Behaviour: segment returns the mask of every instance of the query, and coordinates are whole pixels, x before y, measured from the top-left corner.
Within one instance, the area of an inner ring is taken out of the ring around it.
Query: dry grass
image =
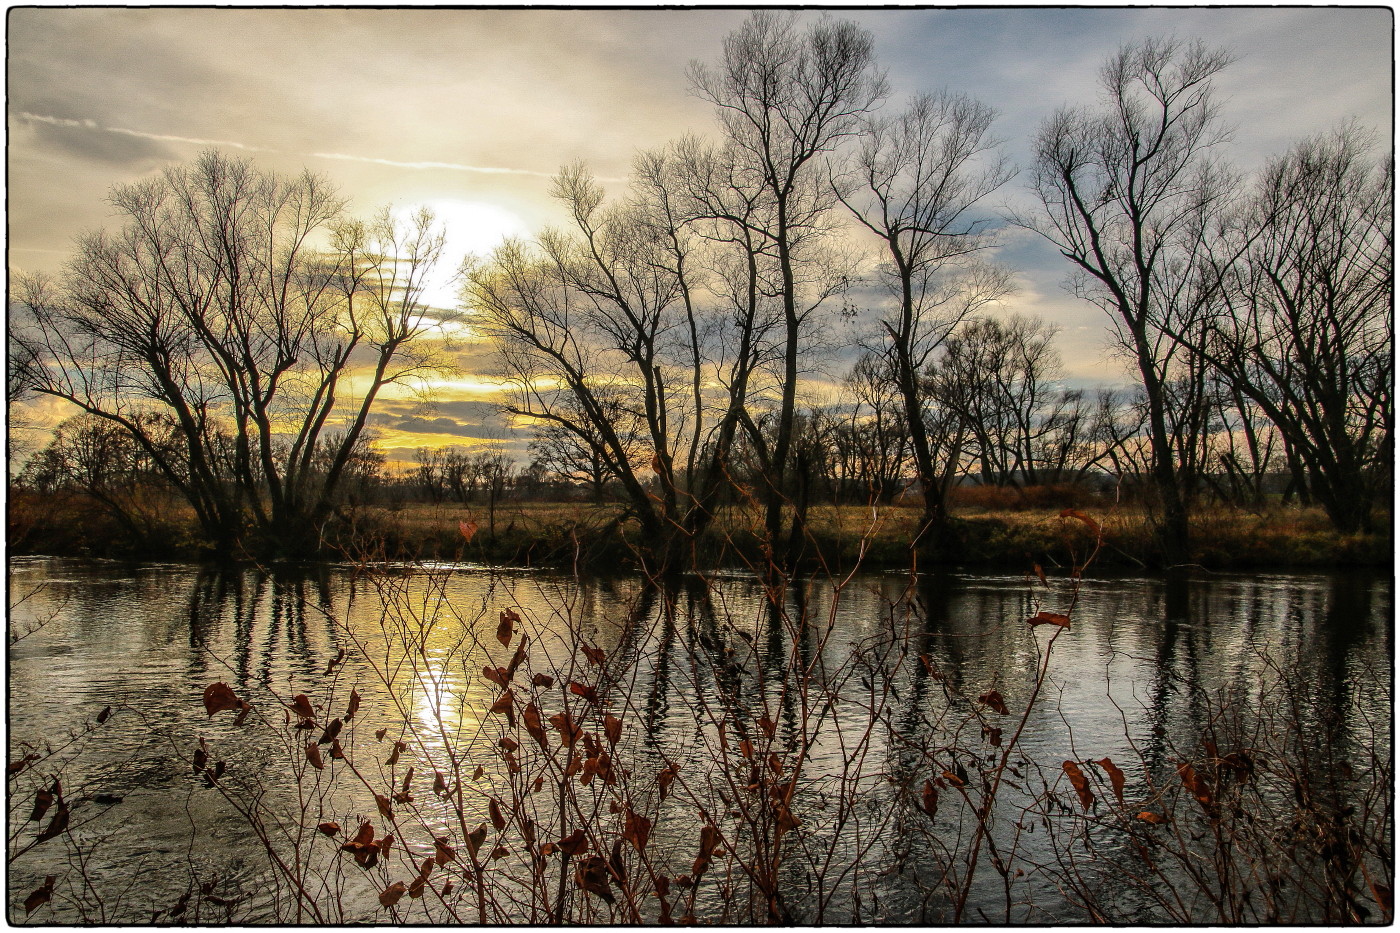
[[[536,565],[588,565],[615,569],[632,565],[636,532],[618,503],[505,501],[497,505],[493,528],[486,505],[412,503],[399,507],[366,506],[353,511],[326,535],[331,553]],[[1043,498],[990,490],[960,491],[945,560],[954,564],[1024,571],[1034,562],[1046,567],[1070,567],[1092,536],[1088,525],[1060,513],[1069,506],[1101,523],[1104,534],[1100,566],[1134,568],[1155,565],[1152,513],[1140,505],[1084,500],[1082,495],[1036,507],[1026,506]],[[1276,505],[1257,513],[1217,506],[1200,506],[1193,516],[1193,563],[1213,569],[1266,567],[1305,568],[1385,565],[1391,558],[1390,534],[1340,535],[1320,509]],[[81,498],[12,491],[8,511],[8,541],[16,553],[159,557],[199,554],[199,537],[188,509],[174,503],[161,510],[160,550],[145,542],[127,542],[123,530]],[[912,499],[886,505],[814,506],[809,519],[808,562],[835,570],[906,566],[921,516],[919,502]],[[754,508],[730,507],[720,514],[708,538],[697,547],[697,562],[703,566],[758,565],[764,560],[761,517]],[[469,541],[460,528],[463,522],[477,526]],[[1387,515],[1377,525],[1389,528]]]

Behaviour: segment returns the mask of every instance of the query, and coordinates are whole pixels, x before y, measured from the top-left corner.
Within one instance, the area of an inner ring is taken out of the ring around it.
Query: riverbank
[[[508,565],[615,568],[635,565],[636,534],[619,505],[570,502],[510,502],[491,512],[481,506],[410,504],[394,508],[367,506],[346,514],[327,534],[324,557],[465,560]],[[1394,545],[1390,533],[1343,535],[1334,530],[1320,509],[1275,505],[1256,512],[1217,507],[1198,509],[1192,520],[1192,564],[1208,569],[1317,569],[1391,566]],[[135,527],[121,524],[72,498],[12,492],[6,513],[10,554],[194,560],[203,556],[192,517],[180,508],[159,508]],[[1069,567],[1084,559],[1096,541],[1091,526],[1051,505],[1017,508],[969,505],[957,509],[937,558],[920,557],[921,564],[1012,572]],[[917,529],[921,511],[913,503],[879,506],[824,506],[813,508],[804,560],[811,567],[846,573],[858,566],[873,570],[908,567],[908,544]],[[1078,510],[1101,528],[1103,545],[1094,562],[1100,568],[1138,569],[1161,566],[1152,541],[1152,517],[1142,507],[1082,502]],[[761,566],[764,558],[758,517],[736,509],[726,511],[695,549],[698,566]]]

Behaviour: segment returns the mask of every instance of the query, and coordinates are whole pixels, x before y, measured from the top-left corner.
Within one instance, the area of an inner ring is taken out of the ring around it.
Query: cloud
[[[489,174],[508,174],[552,178],[555,173],[513,168],[476,166],[457,163],[432,161],[402,161],[337,153],[311,152],[308,157],[334,160],[347,161],[415,170],[434,170],[438,169]],[[622,179],[601,179],[605,181],[622,181]]]
[[[158,142],[168,142],[205,147],[231,148],[246,152],[284,153],[278,149],[233,140],[192,137],[135,130],[123,127],[103,126],[91,119],[71,119],[22,111],[13,115],[21,120],[44,127],[80,130]],[[404,161],[341,153],[313,152],[298,155],[302,157],[353,162],[413,170],[446,170],[488,174],[518,175],[551,178],[556,173],[496,166],[481,166],[439,161]],[[106,161],[120,162],[129,160],[127,156],[105,157],[104,153],[114,148],[121,149],[119,145],[93,146],[90,141],[79,144],[72,141],[71,137],[60,133],[41,132],[42,137],[80,155],[94,155]],[[603,177],[598,180],[606,182],[623,182],[627,179]],[[158,157],[165,157],[166,149],[151,150]],[[146,151],[134,146],[129,148],[145,155]]]
[[[498,439],[506,430],[495,418],[478,421],[464,421],[445,416],[433,417],[419,416],[399,417],[384,412],[370,417],[376,428],[413,435],[441,435],[482,440]]]
[[[75,120],[20,112],[13,115],[30,125],[40,143],[86,160],[111,165],[129,165],[146,161],[162,161],[172,159],[173,155],[167,147],[155,144],[155,138],[132,133],[127,136],[113,135],[112,131],[92,133],[102,129],[93,120]]]

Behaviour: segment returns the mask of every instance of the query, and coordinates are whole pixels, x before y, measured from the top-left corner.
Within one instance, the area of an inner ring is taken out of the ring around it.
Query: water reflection
[[[1372,753],[1388,759],[1392,596],[1390,580],[1355,575],[1137,578],[1086,580],[1080,590],[1014,577],[869,575],[836,590],[826,579],[793,585],[778,606],[747,578],[685,578],[655,588],[627,578],[573,580],[546,574],[464,572],[374,577],[341,568],[226,572],[30,560],[11,566],[11,593],[36,592],[12,611],[12,633],[43,625],[11,647],[11,745],[75,725],[107,704],[137,707],[146,719],[123,716],[71,766],[74,786],[101,781],[107,793],[135,799],[177,789],[191,800],[203,799],[171,751],[223,733],[198,704],[204,686],[222,679],[237,689],[316,693],[342,647],[353,659],[333,675],[362,691],[367,715],[411,717],[424,732],[446,730],[427,747],[495,742],[486,711],[495,696],[481,677],[482,664],[506,663],[477,647],[491,645],[500,609],[514,606],[530,621],[539,652],[580,680],[591,668],[573,652],[572,636],[605,652],[631,692],[624,702],[643,728],[627,766],[652,775],[668,761],[686,762],[699,782],[720,741],[761,743],[771,728],[772,750],[786,762],[802,760],[811,790],[797,812],[805,854],[784,864],[785,915],[795,920],[936,922],[950,917],[950,892],[966,881],[951,855],[972,838],[974,826],[953,785],[946,786],[936,820],[922,808],[921,787],[944,771],[973,778],[992,764],[1032,691],[1049,632],[1024,624],[1035,612],[1075,606],[1073,628],[1057,641],[1041,704],[1026,718],[1014,773],[1029,796],[1033,774],[1056,776],[1063,760],[1140,761],[1126,792],[1173,782],[1179,762],[1207,736],[1227,750],[1218,726],[1225,705],[1250,710],[1257,728],[1269,728],[1269,716],[1294,716],[1301,735],[1317,736],[1319,760],[1339,774]],[[1027,874],[1006,885],[984,863],[970,907],[1001,923],[1080,919],[1045,878]],[[130,840],[173,853],[194,834],[236,839],[238,821],[216,808],[194,808],[198,828],[153,805],[123,809]],[[987,838],[988,851],[1040,858],[1043,837],[1008,820]],[[678,849],[695,846],[694,815],[675,813],[655,830]],[[23,895],[54,863],[38,860],[13,872],[10,899]],[[1307,686],[1286,710],[1272,707],[1272,686],[1287,674]],[[137,843],[115,846],[93,870],[118,873]],[[994,690],[1014,713],[998,719],[980,699]],[[825,866],[845,859],[844,884],[823,887]],[[405,644],[421,651],[421,664],[398,667]],[[1338,800],[1349,791],[1340,780],[1318,788]],[[379,689],[370,664],[397,671]]]

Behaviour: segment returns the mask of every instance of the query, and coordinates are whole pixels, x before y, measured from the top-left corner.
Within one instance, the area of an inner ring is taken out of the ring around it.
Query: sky
[[[618,191],[635,153],[689,133],[714,135],[713,114],[688,88],[687,62],[718,60],[723,36],[743,23],[744,10],[308,9],[118,9],[31,7],[8,12],[8,266],[30,272],[59,270],[76,235],[111,222],[105,196],[113,185],[139,180],[212,146],[252,158],[267,170],[323,172],[366,216],[381,205],[433,207],[447,225],[453,261],[467,251],[485,252],[506,235],[528,236],[564,219],[548,196],[551,174],[578,159]],[[1012,164],[1026,170],[1036,126],[1059,106],[1094,103],[1098,68],[1124,43],[1156,35],[1200,40],[1232,50],[1237,59],[1215,83],[1234,136],[1225,154],[1238,171],[1250,173],[1300,139],[1354,118],[1388,149],[1393,137],[1393,13],[1388,7],[804,9],[799,15],[851,18],[870,30],[893,91],[889,109],[910,93],[945,88],[970,94],[1000,112],[995,129]],[[1070,383],[1123,382],[1124,366],[1110,355],[1104,315],[1065,293],[1066,261],[1029,233],[1011,232],[997,258],[1016,269],[1017,291],[1006,308],[1045,317],[1061,328],[1058,343]],[[433,409],[407,397],[388,400],[374,418],[390,459],[407,460],[414,448],[503,437],[481,347],[463,353],[461,374],[436,389]],[[1026,204],[1025,171],[995,197],[1007,209]],[[41,403],[26,418],[40,433],[69,412]]]

